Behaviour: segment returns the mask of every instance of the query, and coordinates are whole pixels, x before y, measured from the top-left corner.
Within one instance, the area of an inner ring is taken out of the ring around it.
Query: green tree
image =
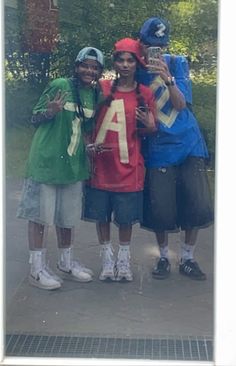
[[[24,123],[29,119],[29,110],[49,77],[53,78],[59,76],[70,75],[73,69],[75,57],[81,48],[88,45],[94,46],[102,50],[106,57],[106,68],[111,68],[111,56],[114,43],[119,39],[125,37],[137,37],[139,29],[145,20],[152,16],[160,16],[169,21],[171,26],[170,43],[169,49],[172,53],[189,55],[192,61],[191,68],[194,84],[194,110],[200,121],[212,154],[214,156],[216,81],[217,53],[218,0],[212,0],[115,0],[59,0],[59,41],[56,50],[48,55],[34,55],[33,59],[30,54],[24,51],[21,44],[25,12],[23,0],[18,0],[18,9],[5,7],[5,51],[6,65],[5,69],[6,75],[6,106],[7,125],[14,125]],[[14,110],[21,110],[20,117]]]
[[[110,67],[110,56],[114,42],[118,39],[126,36],[137,37],[139,29],[144,21],[151,16],[160,16],[166,18],[171,23],[171,41],[170,48],[172,52],[190,55],[194,62],[193,67],[198,70],[203,69],[208,71],[216,66],[217,25],[217,0],[211,0],[159,1],[147,0],[131,0],[127,1],[121,0],[114,1],[110,0],[69,0],[59,0],[60,20],[59,27],[59,41],[57,49],[50,56],[50,72],[52,76],[67,74],[71,69],[75,57],[79,49],[87,45],[92,45],[101,49],[107,57],[107,67]],[[13,15],[7,9],[5,20],[6,70],[8,78],[25,79],[34,68],[37,70],[43,61],[33,63],[26,52],[23,52],[21,45],[21,37],[24,21],[24,2],[18,0],[19,6]]]

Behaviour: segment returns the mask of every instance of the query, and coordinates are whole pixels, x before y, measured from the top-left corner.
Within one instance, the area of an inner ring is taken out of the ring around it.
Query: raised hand
[[[162,78],[164,82],[167,82],[171,76],[168,66],[163,58],[164,57],[160,57],[160,58],[155,60],[155,63],[154,63],[147,65],[148,68],[150,72],[158,74]]]
[[[53,100],[50,100],[50,96],[46,95],[48,100],[47,107],[47,115],[52,117],[62,110],[65,103],[66,95],[67,97],[68,92],[62,92],[60,89]]]
[[[146,125],[148,125],[149,121],[149,116],[148,111],[149,113],[148,107],[140,107],[136,108],[136,117],[137,121],[139,121]]]
[[[149,109],[148,106],[141,106],[137,108],[136,109],[136,119],[138,123],[137,124],[137,131],[140,132],[142,133],[140,134],[147,134],[156,131],[155,120],[153,114]],[[140,126],[139,122],[141,122],[142,125]]]

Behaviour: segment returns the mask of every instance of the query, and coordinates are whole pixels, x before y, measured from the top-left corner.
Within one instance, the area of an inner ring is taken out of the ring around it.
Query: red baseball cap
[[[142,55],[142,52],[140,43],[138,41],[131,38],[123,38],[115,43],[114,48],[114,53],[121,52],[129,52],[135,55],[140,64],[144,66],[146,65],[145,61]]]

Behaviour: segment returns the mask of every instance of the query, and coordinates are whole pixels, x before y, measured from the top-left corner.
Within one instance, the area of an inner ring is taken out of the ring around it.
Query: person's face
[[[102,69],[100,65],[96,60],[87,59],[77,65],[75,69],[76,72],[79,78],[84,85],[88,86],[94,81],[96,81],[101,77]]]
[[[115,57],[114,64],[115,71],[119,73],[120,75],[120,77],[126,77],[124,78],[130,77],[128,78],[133,78],[136,71],[137,65],[137,61],[133,55],[132,54],[132,53],[127,52],[124,52],[120,53]]]

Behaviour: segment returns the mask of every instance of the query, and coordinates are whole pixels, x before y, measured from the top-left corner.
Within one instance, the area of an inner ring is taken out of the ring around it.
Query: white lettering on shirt
[[[107,131],[112,131],[117,132],[118,136],[118,142],[120,161],[122,163],[129,163],[128,147],[126,129],[126,120],[124,104],[123,99],[113,100],[105,115],[97,135],[95,143],[104,143],[106,137]],[[116,115],[116,122],[114,122],[114,118]]]
[[[169,90],[160,76],[157,76],[153,81],[151,85],[150,86],[154,93],[155,93],[157,89],[161,87],[163,89],[162,90],[157,100],[156,99],[156,103],[158,114],[158,120],[166,126],[166,127],[171,128],[171,127],[174,123],[179,112],[173,107],[169,109],[166,113],[162,112],[162,109],[170,98]]]

